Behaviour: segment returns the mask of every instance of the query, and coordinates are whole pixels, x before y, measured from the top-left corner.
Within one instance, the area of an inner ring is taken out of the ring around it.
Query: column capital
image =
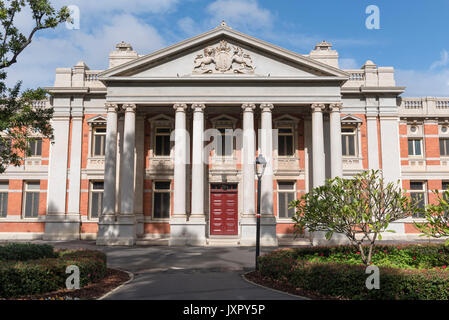
[[[256,106],[255,104],[251,103],[246,103],[242,105],[242,108],[244,112],[253,112],[255,110]]]
[[[109,112],[112,113],[117,113],[119,109],[118,105],[113,103],[107,103],[105,104],[105,108],[109,114]]]
[[[261,111],[264,112],[270,112],[274,109],[274,105],[270,103],[262,103],[260,106]]]
[[[206,106],[204,105],[206,104],[197,103],[193,103],[191,106],[192,110],[195,112],[203,112]]]
[[[341,103],[333,103],[329,105],[329,108],[331,112],[341,112],[342,108],[343,108],[343,104]]]
[[[176,103],[173,105],[173,109],[174,108],[176,112],[185,112],[187,108],[187,104],[183,103]]]
[[[325,106],[326,105],[322,104],[315,103],[311,105],[312,112],[323,112],[325,108]]]
[[[125,111],[126,112],[131,112],[135,113],[136,109],[136,105],[134,104],[123,104],[123,108]]]

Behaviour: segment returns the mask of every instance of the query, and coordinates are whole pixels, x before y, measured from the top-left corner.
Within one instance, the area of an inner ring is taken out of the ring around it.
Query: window
[[[439,141],[440,151],[440,155],[443,156],[449,156],[449,138],[440,138]]]
[[[422,154],[422,139],[408,139],[408,155],[411,156],[421,156]]]
[[[92,149],[92,155],[95,156],[104,156],[105,154],[106,131],[106,128],[94,128],[93,132]]]
[[[100,181],[92,181],[90,185],[90,218],[98,218],[101,216],[103,208],[103,198],[104,186],[104,182]]]
[[[39,204],[40,188],[40,182],[26,182],[25,184],[24,207],[24,217],[27,218],[38,217]]]
[[[218,138],[217,145],[216,155],[220,157],[228,156],[232,156],[233,152],[233,130],[230,128],[217,128],[217,129],[220,133],[220,137]]]
[[[171,132],[170,128],[158,128],[156,129],[155,142],[155,156],[169,156],[170,154],[170,136]]]
[[[30,156],[33,157],[40,157],[42,154],[42,139],[36,139],[32,141],[31,140],[29,144],[30,148]]]
[[[291,202],[295,200],[295,184],[292,182],[278,182],[278,214],[279,218],[290,218],[294,216],[295,210],[294,208],[289,208]]]
[[[8,196],[9,182],[0,182],[0,218],[5,217],[7,216]]]
[[[281,156],[292,156],[294,155],[293,136],[293,130],[290,128],[279,128],[278,131],[278,155]]]
[[[160,181],[154,183],[154,200],[153,217],[157,219],[170,218],[170,195],[171,197],[170,188],[170,181]]]
[[[342,131],[342,155],[345,156],[356,156],[356,141],[357,129],[352,127],[353,128],[342,128],[341,133]]]
[[[424,209],[425,209],[426,201],[425,183],[421,182],[411,181],[410,184],[410,191],[411,199],[414,203],[418,205],[419,208]],[[420,215],[416,215],[413,217],[420,217]]]

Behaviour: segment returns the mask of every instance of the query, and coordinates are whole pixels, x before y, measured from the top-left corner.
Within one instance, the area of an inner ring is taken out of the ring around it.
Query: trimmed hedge
[[[11,260],[22,261],[33,260],[43,258],[53,258],[57,257],[53,247],[49,245],[36,244],[26,243],[9,243],[0,247],[0,261],[6,261]]]
[[[380,289],[367,290],[365,283],[369,275],[365,273],[366,266],[360,264],[337,262],[326,262],[304,258],[312,254],[321,257],[337,252],[347,252],[349,248],[354,251],[353,247],[342,246],[340,247],[320,247],[276,250],[259,258],[259,269],[262,276],[287,282],[294,286],[320,295],[351,299],[423,300],[436,299],[449,299],[449,272],[447,268],[440,267],[429,269],[410,268],[406,269],[385,267],[379,266],[380,274]],[[441,245],[422,246],[418,245],[404,246],[418,256],[428,253],[430,257],[437,256],[438,260],[431,258],[432,262],[446,262],[449,255],[447,250]],[[392,250],[394,246],[376,246],[376,249]]]
[[[66,288],[66,280],[70,274],[66,274],[66,268],[71,265],[75,265],[79,267],[80,271],[80,288],[91,282],[96,282],[105,277],[107,272],[106,261],[106,255],[100,251],[82,250],[77,251],[63,251],[57,252],[57,258],[47,258],[35,260],[21,261],[0,261],[0,297],[5,298],[39,294],[58,290]]]

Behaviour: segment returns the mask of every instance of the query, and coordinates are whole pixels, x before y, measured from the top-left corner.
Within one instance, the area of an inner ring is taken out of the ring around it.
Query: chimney
[[[338,53],[336,50],[332,50],[332,44],[325,41],[322,41],[315,46],[314,50],[311,51],[309,57],[313,59],[331,66],[337,68],[339,68],[338,59]]]
[[[134,51],[131,45],[122,41],[122,42],[116,45],[116,50],[112,51],[109,56],[109,68],[113,68],[114,67],[133,60],[139,57],[136,51]]]

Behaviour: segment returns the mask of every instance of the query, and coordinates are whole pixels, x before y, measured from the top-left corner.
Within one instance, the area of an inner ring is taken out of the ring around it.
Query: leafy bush
[[[98,251],[82,250],[77,251],[63,251],[57,252],[58,257],[24,261],[0,261],[0,298],[39,294],[66,288],[66,280],[69,274],[66,274],[66,268],[71,265],[75,265],[79,267],[80,273],[80,287],[84,286],[91,282],[96,282],[105,277],[107,271],[105,254]]]
[[[276,250],[259,258],[260,275],[287,282],[299,288],[323,295],[343,298],[358,299],[449,299],[449,266],[449,249],[443,245],[418,245],[394,246],[374,246],[373,263],[379,267],[380,273],[380,289],[367,290],[365,282],[369,275],[365,273],[366,267],[363,263],[359,253],[353,251],[353,247],[349,246],[304,248]]]
[[[53,247],[49,245],[36,244],[26,243],[9,243],[0,247],[0,261],[14,260],[19,261],[24,261],[37,259],[44,258],[54,258],[57,256],[55,252]]]

